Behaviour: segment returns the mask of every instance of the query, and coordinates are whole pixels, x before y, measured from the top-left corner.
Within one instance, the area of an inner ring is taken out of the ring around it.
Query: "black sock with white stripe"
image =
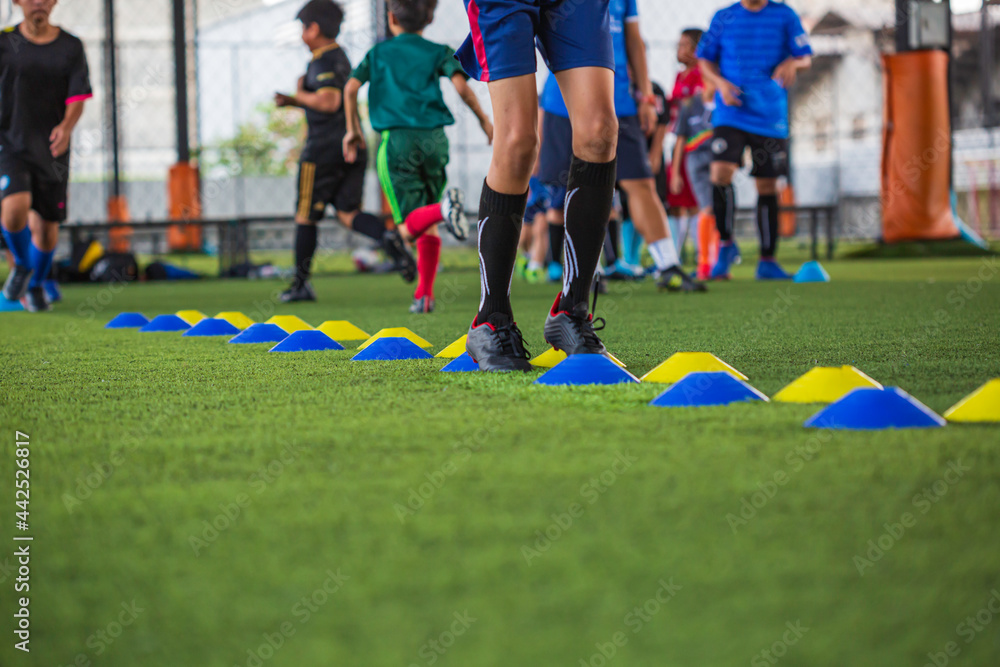
[[[757,222],[760,235],[760,254],[762,259],[773,259],[777,250],[778,236],[779,205],[777,195],[759,195],[757,207]]]
[[[732,241],[733,236],[735,209],[735,192],[733,185],[713,185],[713,207],[718,231],[722,242],[727,243]]]
[[[558,310],[571,310],[575,305],[588,300],[603,246],[613,202],[614,186],[616,178],[616,159],[606,163],[591,163],[574,156],[570,165],[565,206],[564,279],[564,286]]]
[[[513,318],[510,296],[510,288],[517,255],[517,248],[525,212],[528,194],[516,195],[504,194],[493,191],[484,181],[479,208],[478,241],[481,277],[481,301],[477,320],[478,324],[486,323],[493,314],[503,314]]]

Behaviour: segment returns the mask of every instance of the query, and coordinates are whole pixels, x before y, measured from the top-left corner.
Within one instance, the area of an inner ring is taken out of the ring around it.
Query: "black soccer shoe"
[[[289,288],[282,292],[279,298],[281,302],[286,303],[312,301],[316,301],[316,296],[314,291],[309,282],[305,281],[301,282],[295,281]]]
[[[10,272],[4,284],[2,292],[4,298],[10,301],[17,301],[24,297],[28,290],[28,285],[32,272],[32,268],[15,265]]]
[[[468,238],[469,228],[465,215],[464,204],[464,194],[460,188],[449,188],[441,200],[441,212],[446,229],[459,241],[464,241]]]
[[[30,312],[42,312],[51,310],[51,306],[43,286],[36,286],[28,289],[23,301],[24,309]]]
[[[417,266],[416,261],[397,230],[387,230],[384,235],[382,241],[382,246],[384,250],[394,263],[394,270],[400,273],[405,282],[412,283],[416,279],[417,273]]]
[[[418,299],[414,299],[413,303],[410,307],[410,313],[417,314],[428,314],[433,312],[435,308],[435,301],[433,298],[425,296]]]
[[[509,316],[499,313],[493,313],[484,324],[478,324],[474,319],[468,334],[466,350],[472,359],[477,362],[481,371],[494,372],[530,371],[534,370],[529,361],[530,355],[524,345],[523,336],[517,326]]]
[[[598,318],[600,326],[595,329],[593,315],[588,312],[588,305],[585,301],[578,304],[570,311],[558,311],[561,293],[556,299],[544,326],[545,341],[555,349],[563,351],[568,355],[581,354],[598,354],[607,355],[606,348],[595,332],[604,328],[604,319]]]
[[[705,284],[694,280],[686,273],[677,266],[674,266],[662,271],[656,285],[660,288],[672,292],[706,292],[707,288]]]

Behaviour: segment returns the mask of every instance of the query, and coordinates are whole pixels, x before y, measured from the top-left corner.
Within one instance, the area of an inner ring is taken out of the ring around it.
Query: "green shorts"
[[[377,170],[381,185],[388,201],[396,224],[401,224],[414,209],[439,202],[447,182],[446,167],[449,161],[449,143],[443,128],[426,129],[400,128],[383,131],[377,157]]]

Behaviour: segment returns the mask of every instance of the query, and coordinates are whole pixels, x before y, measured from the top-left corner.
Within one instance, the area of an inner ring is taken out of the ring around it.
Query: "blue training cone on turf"
[[[23,311],[24,308],[20,301],[16,300],[12,301],[0,296],[0,312],[14,312]]]
[[[406,337],[386,337],[373,339],[365,348],[352,357],[352,361],[389,361],[423,359],[430,359],[434,357]]]
[[[255,323],[228,341],[229,343],[236,344],[277,343],[287,338],[289,334],[283,329],[276,324]]]
[[[460,356],[456,357],[440,370],[443,372],[468,372],[479,371],[479,365],[471,357],[467,352],[463,352]]]
[[[690,407],[719,406],[746,401],[769,401],[768,397],[752,386],[727,372],[718,371],[716,372],[693,372],[686,375],[648,404],[652,406],[663,407]]]
[[[191,328],[192,325],[177,315],[170,314],[168,315],[159,315],[155,317],[147,324],[139,328],[139,332],[170,332],[185,331]]]
[[[331,351],[344,350],[344,347],[321,331],[314,329],[310,330],[299,330],[292,333],[286,338],[269,350],[269,352],[294,352],[317,351]]]
[[[207,318],[200,321],[184,333],[183,336],[200,337],[223,336],[233,336],[240,333],[240,329],[223,319]]]
[[[888,387],[884,389],[870,388],[857,388],[810,418],[803,425],[807,427],[847,430],[878,430],[908,428],[935,428],[945,426],[945,420],[919,401],[897,387]]]
[[[534,382],[534,384],[554,386],[606,385],[612,385],[630,383],[639,383],[639,379],[604,355],[598,354],[576,354],[568,357],[546,372]]]
[[[802,265],[802,266],[794,276],[793,281],[796,283],[807,283],[830,282],[830,276],[818,261],[809,261]]]
[[[150,320],[140,313],[134,312],[123,312],[114,317],[111,321],[106,324],[104,328],[109,329],[135,328],[139,328],[149,323]]]

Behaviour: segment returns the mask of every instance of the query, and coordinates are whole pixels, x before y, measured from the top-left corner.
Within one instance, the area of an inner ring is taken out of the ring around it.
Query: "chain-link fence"
[[[294,206],[296,159],[305,131],[301,112],[274,108],[274,92],[292,91],[310,59],[294,17],[304,0],[185,0],[190,150],[199,163],[204,217],[289,216]],[[163,219],[168,211],[166,176],[177,157],[173,0],[61,0],[52,19],[81,37],[86,45],[95,93],[74,136],[70,216],[72,220],[106,220],[108,198],[115,193],[113,108],[117,110],[117,151],[121,193],[127,198],[132,220]],[[798,204],[839,206],[841,235],[875,239],[880,232],[879,195],[883,102],[881,53],[892,50],[895,17],[893,0],[789,0],[811,33],[816,56],[813,68],[802,76],[792,92],[792,180]],[[1000,6],[980,14],[974,0],[955,0],[952,93],[955,122],[955,185],[960,215],[988,235],[1000,231],[1000,134],[996,131],[998,61],[995,36],[1000,28]],[[682,28],[707,27],[713,13],[731,0],[637,0],[652,78],[669,90],[678,71],[676,48]],[[452,152],[449,178],[476,202],[491,153],[475,119],[445,81],[445,96],[458,121],[448,131]],[[341,0],[347,15],[339,41],[352,62],[357,63],[377,37],[377,0]],[[426,37],[458,47],[469,30],[461,0],[442,0]],[[740,204],[751,206],[756,195],[745,173],[737,183]],[[20,21],[20,10],[8,0],[0,0],[0,23]],[[377,179],[370,174],[364,206],[381,208]],[[110,56],[114,53],[117,78],[117,105],[110,96]],[[107,6],[114,6],[115,49],[109,49]],[[485,108],[489,108],[485,85],[473,84]]]

